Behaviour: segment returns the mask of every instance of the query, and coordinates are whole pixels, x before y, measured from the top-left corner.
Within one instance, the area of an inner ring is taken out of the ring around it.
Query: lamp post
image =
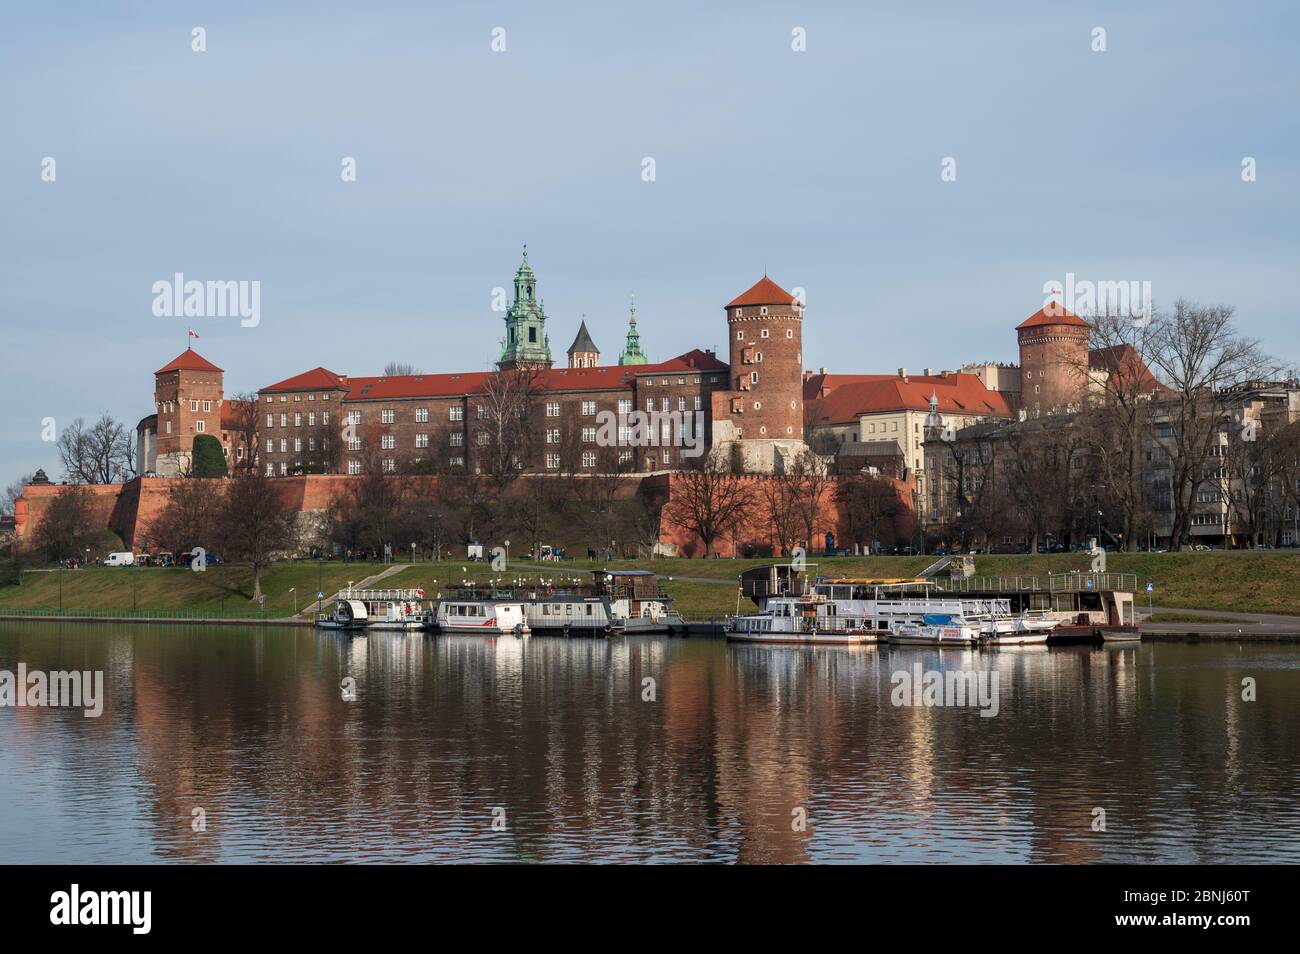
[[[1102,523],[1103,511],[1099,509],[1097,512],[1097,541],[1099,547],[1102,543]]]

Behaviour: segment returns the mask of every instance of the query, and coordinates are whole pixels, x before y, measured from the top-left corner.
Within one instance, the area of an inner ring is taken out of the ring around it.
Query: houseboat
[[[370,623],[366,606],[363,601],[339,598],[334,601],[333,609],[327,613],[318,613],[315,624],[317,628],[333,630],[365,630]]]
[[[665,590],[654,572],[645,570],[602,570],[593,571],[593,594],[606,598],[614,628],[626,635],[684,632],[687,624],[672,605],[672,599]]]
[[[423,604],[424,591],[420,589],[398,590],[372,590],[354,589],[349,587],[337,593],[331,613],[318,613],[316,626],[327,629],[365,629],[417,631],[426,627],[428,614]]]
[[[734,616],[730,622],[726,639],[737,642],[783,644],[858,645],[877,642],[879,634],[863,620],[851,617],[841,618],[833,614],[834,605],[822,598],[813,596],[775,596],[765,599],[764,613]]]
[[[531,633],[523,603],[518,601],[454,596],[438,602],[435,618],[435,626],[441,633],[452,634],[503,635],[527,636]]]

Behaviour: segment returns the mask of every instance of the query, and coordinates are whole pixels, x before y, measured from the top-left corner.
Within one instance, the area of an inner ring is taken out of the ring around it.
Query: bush
[[[227,467],[225,457],[220,443],[216,437],[206,434],[195,435],[192,447],[191,475],[199,478],[227,477]]]

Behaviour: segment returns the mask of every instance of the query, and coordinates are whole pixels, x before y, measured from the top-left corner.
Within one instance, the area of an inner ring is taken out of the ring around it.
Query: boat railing
[[[376,602],[383,601],[418,601],[424,598],[423,591],[416,589],[355,589],[348,587],[339,591],[338,598]]]
[[[941,592],[1044,592],[1135,591],[1137,587],[1136,573],[1072,571],[1058,574],[1001,576],[975,576],[935,581]]]

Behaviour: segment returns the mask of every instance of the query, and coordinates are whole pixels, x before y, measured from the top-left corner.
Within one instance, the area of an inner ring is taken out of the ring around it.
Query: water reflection
[[[0,624],[0,669],[103,669],[107,696],[103,718],[83,719],[79,710],[0,709],[0,861],[580,860],[853,861],[1295,861],[1300,855],[1300,807],[1296,803],[1300,650],[1286,645],[1186,644],[976,651],[914,647],[782,648],[670,639],[486,639],[374,633],[361,637],[294,630]],[[894,706],[891,676],[919,665],[924,671],[987,670],[999,679],[999,715],[982,718],[977,707]],[[1240,701],[1244,676],[1256,679],[1257,702]],[[1091,831],[1094,807],[1106,809],[1107,832]],[[206,831],[195,832],[195,808],[206,812]],[[355,701],[343,699],[347,678],[355,680]]]

